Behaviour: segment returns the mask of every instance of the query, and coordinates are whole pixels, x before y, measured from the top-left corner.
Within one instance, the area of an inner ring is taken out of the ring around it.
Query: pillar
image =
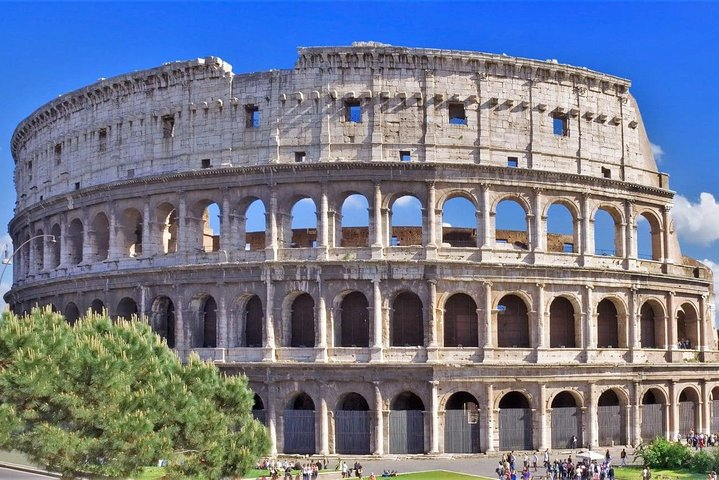
[[[329,436],[328,413],[327,402],[324,394],[321,394],[320,405],[320,411],[319,413],[320,417],[319,421],[320,431],[320,436],[319,455],[329,455]]]
[[[327,185],[323,183],[320,200],[320,217],[319,221],[320,225],[320,238],[318,243],[321,249],[327,250],[329,246],[329,221],[328,208]]]
[[[666,305],[667,310],[665,318],[665,349],[673,350],[677,350],[678,340],[677,324],[675,314],[675,292],[669,291],[666,298],[667,304]]]
[[[597,315],[595,307],[593,303],[593,296],[592,294],[593,286],[589,285],[585,285],[584,294],[584,303],[585,319],[583,327],[585,331],[585,336],[586,342],[584,346],[585,349],[593,349],[597,348],[597,340],[598,342],[596,325],[597,321]]]
[[[378,250],[380,254],[383,244],[382,214],[382,198],[381,187],[379,183],[374,184],[374,197],[372,211],[372,223],[374,231],[374,240],[372,244],[373,249]]]
[[[673,440],[677,438],[677,433],[679,433],[679,407],[677,390],[675,381],[670,382],[669,395],[670,395],[669,402],[670,413],[669,418],[669,428],[668,430],[670,438]]]
[[[486,423],[485,421],[486,428],[482,430],[485,432],[485,437],[486,453],[493,452],[496,450],[495,437],[495,413],[493,403],[494,405],[494,391],[492,383],[486,383],[486,396],[484,409],[486,413]]]
[[[639,316],[637,315],[638,301],[638,290],[632,287],[629,294],[628,309],[629,344],[631,350],[641,350],[641,329],[638,324]]]
[[[264,347],[265,349],[264,360],[269,361],[274,361],[275,355],[274,315],[274,287],[272,281],[272,276],[271,269],[267,268],[264,272],[266,291],[266,296],[263,335],[264,333]]]
[[[537,409],[539,413],[539,431],[538,448],[541,452],[551,446],[551,442],[548,437],[549,430],[548,425],[548,420],[546,400],[546,388],[544,384],[540,384]]]
[[[318,293],[319,291],[317,311],[318,327],[318,337],[317,348],[319,349],[317,361],[327,361],[327,312],[325,295],[323,289],[323,284],[321,278],[321,271],[319,268],[317,272]]]
[[[534,203],[533,207],[534,211],[534,236],[533,240],[529,240],[532,242],[533,251],[538,252],[542,252],[546,250],[546,217],[543,216],[542,211],[542,190],[539,188],[534,188]]]
[[[547,337],[550,332],[548,327],[546,324],[545,299],[545,284],[537,284],[537,296],[534,308],[536,312],[536,323],[533,328],[534,328],[536,333],[535,335],[536,347],[540,349],[548,347]]]
[[[637,259],[636,227],[635,220],[632,210],[632,203],[628,199],[625,203],[625,223],[622,224],[625,234],[622,238],[624,242],[622,249],[625,259]]]
[[[111,204],[109,206],[109,233],[108,256],[109,260],[117,259],[119,256],[119,249],[117,243],[117,217],[115,205]]]
[[[274,389],[274,385],[270,384],[267,387],[267,403],[268,407],[267,414],[267,427],[269,432],[270,446],[270,452],[271,456],[277,456],[277,438],[276,415]]]
[[[427,344],[429,348],[437,348],[437,293],[436,280],[432,279],[428,281],[429,287],[430,299],[428,309],[428,340]]]
[[[431,432],[430,453],[434,454],[439,453],[439,408],[438,387],[439,381],[434,380],[430,381],[431,391],[430,403],[431,427]]]
[[[428,182],[428,198],[426,207],[427,217],[428,241],[426,247],[429,248],[437,248],[437,238],[436,211],[435,207],[436,201],[436,195],[435,184],[432,182]]]
[[[492,228],[490,220],[490,207],[491,209],[489,198],[489,185],[485,184],[481,184],[481,203],[480,207],[482,212],[482,220],[481,224],[482,230],[482,236],[481,247],[487,248],[491,248]]]
[[[380,285],[380,278],[378,276],[372,280],[373,286],[373,333],[371,357],[372,361],[377,361],[381,362],[383,359],[383,318],[382,299]]]
[[[217,348],[227,348],[230,346],[229,341],[229,321],[227,313],[226,302],[224,291],[222,291],[218,298],[217,311],[216,318],[217,316]]]
[[[91,242],[95,240],[92,232],[89,216],[89,212],[84,208],[83,215],[82,263],[85,264],[90,264],[94,262],[93,253],[94,248]],[[32,267],[34,269],[34,249],[33,247],[32,242],[28,245],[29,251],[28,264],[26,269],[29,274]]]
[[[384,446],[383,409],[383,402],[379,382],[373,382],[373,387],[375,400],[374,404],[375,410],[375,438],[374,455],[384,455]]]
[[[594,383],[588,383],[589,391],[589,399],[588,403],[589,417],[587,426],[588,438],[585,438],[585,443],[589,445],[591,449],[598,446],[598,410],[597,412],[598,399]]]
[[[47,270],[51,268],[51,261],[52,249],[55,244],[50,242],[51,238],[49,237],[44,237],[39,240],[42,242],[43,254],[43,261],[42,270]],[[43,230],[46,234],[51,235],[49,223],[45,222],[43,224]],[[700,314],[701,318],[703,318],[703,310]],[[60,239],[53,239],[57,242]],[[112,233],[112,230],[109,232]],[[108,254],[109,257],[109,251]]]
[[[67,222],[66,215],[62,215],[60,219],[60,233],[61,237],[60,242],[60,258],[59,267],[67,266],[68,260],[68,245]]]
[[[707,340],[706,335],[707,337],[706,327],[707,329],[706,313],[707,307],[706,302],[708,298],[706,294],[702,294],[699,298],[699,310],[697,313],[698,318],[697,319],[698,325],[697,329],[698,343],[697,348],[702,351],[705,351],[713,342]],[[713,330],[713,324],[712,327]]]
[[[638,445],[641,441],[641,384],[636,380],[633,384],[633,392],[632,415],[626,418],[634,420],[630,422],[632,426],[631,431],[631,435],[627,437],[628,442],[634,445]]]
[[[492,282],[484,282],[484,317],[483,322],[484,344],[484,350],[494,347],[493,339],[492,322]]]
[[[581,226],[581,240],[582,238],[580,254],[584,255],[595,254],[595,249],[593,231],[591,217],[591,213],[589,209],[589,195],[584,193],[581,197],[581,213],[582,217]]]
[[[277,258],[278,244],[277,211],[277,198],[275,188],[271,186],[270,206],[269,213],[268,232],[269,239],[266,239],[266,256],[268,260],[273,260]]]
[[[219,247],[220,249],[226,252],[236,249],[236,246],[233,242],[232,228],[231,223],[229,194],[228,189],[223,189],[221,215]]]
[[[178,214],[177,243],[177,253],[186,253],[189,247],[188,242],[189,225],[187,215],[186,201],[184,195],[179,198]]]
[[[671,221],[670,212],[673,205],[669,204],[663,207],[662,211],[663,229],[662,234],[663,232],[663,246],[662,257],[663,261],[666,265],[674,263],[673,258],[674,254],[672,246],[673,247],[670,229]]]
[[[700,412],[701,410],[699,431],[707,434],[711,433],[710,408],[711,403],[709,398],[710,396],[710,391],[707,386],[707,380],[703,379],[700,383],[701,390],[699,402]]]
[[[149,256],[153,254],[154,250],[151,245],[152,239],[152,234],[150,218],[151,217],[150,210],[150,203],[149,198],[145,198],[143,206],[142,227],[142,249],[141,256]]]

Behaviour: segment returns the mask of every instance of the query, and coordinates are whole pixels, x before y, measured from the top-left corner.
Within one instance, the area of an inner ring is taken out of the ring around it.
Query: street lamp
[[[55,243],[56,241],[55,235],[47,234],[42,234],[40,235],[36,235],[26,240],[17,247],[9,257],[8,257],[6,248],[2,262],[4,265],[1,273],[0,274],[0,285],[2,284],[2,280],[4,277],[5,272],[9,264],[11,264],[12,260],[16,254],[18,254],[24,246],[28,244],[32,241],[39,238],[48,238],[48,243]]]

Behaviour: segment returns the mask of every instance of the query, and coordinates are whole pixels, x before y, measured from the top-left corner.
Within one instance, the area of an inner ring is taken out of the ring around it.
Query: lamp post
[[[10,257],[7,256],[7,249],[5,252],[5,258],[3,258],[2,262],[4,265],[1,273],[0,274],[0,285],[2,284],[2,280],[4,277],[5,272],[9,264],[11,264],[12,260],[16,254],[18,254],[24,246],[28,244],[32,241],[39,238],[48,238],[48,243],[55,243],[56,241],[55,235],[47,234],[42,234],[40,235],[36,235],[26,240],[22,243],[15,249]]]

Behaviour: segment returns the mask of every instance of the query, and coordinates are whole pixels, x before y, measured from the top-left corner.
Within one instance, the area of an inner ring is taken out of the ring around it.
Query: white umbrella
[[[586,451],[581,451],[576,454],[577,457],[586,458],[590,460],[604,460],[605,456],[599,453],[594,452],[590,450]]]

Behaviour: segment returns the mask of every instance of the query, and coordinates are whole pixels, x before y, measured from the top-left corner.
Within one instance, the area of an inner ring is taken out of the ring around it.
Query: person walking
[[[620,453],[620,464],[622,467],[626,466],[626,460],[627,454],[625,449],[624,447]]]

